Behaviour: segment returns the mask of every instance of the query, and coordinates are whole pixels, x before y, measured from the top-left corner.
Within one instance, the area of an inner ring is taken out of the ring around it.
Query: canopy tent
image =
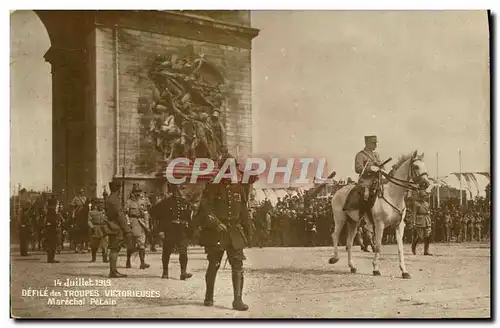
[[[473,199],[477,196],[486,197],[485,191],[486,187],[491,181],[491,177],[489,172],[467,172],[457,173],[453,172],[446,176],[438,179],[430,178],[437,186],[444,186],[453,188],[460,189],[460,181],[461,183],[461,188],[466,191],[467,199]]]

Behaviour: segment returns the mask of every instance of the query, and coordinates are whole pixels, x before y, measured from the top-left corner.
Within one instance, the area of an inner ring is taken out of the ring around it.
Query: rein
[[[389,182],[401,187],[412,191],[416,191],[420,190],[417,183],[410,181],[415,177],[419,178],[427,174],[426,172],[419,175],[417,175],[412,166],[413,162],[412,160],[409,167],[407,177],[410,180],[405,180],[394,177],[389,174],[382,171],[379,171],[381,175],[385,177]],[[387,200],[382,191],[379,198],[381,198],[389,205],[398,212],[402,219],[403,214],[406,209],[406,206],[402,209],[397,208],[397,207]]]

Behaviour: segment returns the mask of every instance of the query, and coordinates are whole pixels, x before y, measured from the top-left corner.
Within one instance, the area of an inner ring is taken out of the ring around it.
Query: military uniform
[[[465,242],[467,241],[468,231],[468,223],[469,219],[467,214],[460,213],[462,214],[461,223],[461,239],[464,243]]]
[[[92,256],[91,263],[96,261],[97,250],[101,248],[103,262],[108,263],[107,252],[108,247],[107,242],[107,237],[104,230],[104,227],[106,219],[105,213],[97,199],[92,202],[92,207],[89,213],[88,218],[88,222],[91,233],[90,239],[90,243]]]
[[[131,229],[132,235],[135,239],[136,243],[135,247],[127,250],[127,258],[126,267],[131,269],[131,256],[136,248],[138,249],[139,257],[141,262],[140,267],[142,269],[146,269],[151,266],[145,262],[145,252],[146,238],[149,233],[149,221],[148,202],[138,194],[141,192],[138,184],[134,184],[132,191],[132,197],[127,202],[125,211],[127,215]]]
[[[355,171],[359,176],[358,185],[352,189],[348,196],[344,209],[346,211],[361,209],[360,213],[360,217],[365,213],[370,216],[370,221],[372,221],[370,210],[375,200],[373,195],[370,200],[370,190],[375,190],[378,176],[376,167],[380,168],[382,163],[378,153],[374,150],[376,146],[377,140],[376,136],[365,136],[365,142],[366,146],[362,151],[358,152],[355,158]]]
[[[187,250],[189,243],[189,238],[192,234],[191,227],[191,209],[189,203],[179,195],[175,190],[172,195],[160,201],[155,207],[154,216],[158,218],[160,232],[164,237],[163,242],[162,259],[163,271],[162,278],[168,279],[168,268],[170,257],[175,247],[179,254],[179,259],[181,271],[180,279],[184,280],[193,276],[187,270],[187,265],[188,261]]]
[[[19,222],[18,227],[20,246],[20,256],[28,256],[28,244],[30,237],[30,218],[29,214],[30,204],[25,195],[26,190],[24,189],[20,191],[19,200]]]
[[[476,236],[478,241],[482,241],[483,238],[482,233],[483,224],[483,220],[480,214],[481,213],[477,213],[476,215],[476,219],[475,223],[476,227]]]
[[[450,243],[451,239],[452,226],[452,222],[450,214],[447,211],[444,215],[444,238],[446,243]]]
[[[315,220],[313,216],[310,211],[311,210],[307,210],[305,213],[305,218],[304,216],[305,224],[306,244],[306,246],[310,247],[314,247],[315,245],[316,229]]]
[[[47,206],[47,215],[45,224],[44,235],[45,239],[44,244],[47,254],[47,263],[58,263],[60,262],[55,260],[55,255],[57,247],[58,239],[58,234],[60,226],[59,217],[57,213],[56,214],[57,201],[55,197],[51,197],[48,201]]]
[[[73,208],[72,218],[75,225],[74,228],[75,249],[76,252],[85,252],[86,244],[88,240],[88,214],[89,206],[87,198],[84,194],[85,190],[81,188],[80,195],[73,198],[71,204]]]
[[[124,242],[127,242],[127,248],[130,248],[131,240],[131,230],[128,224],[121,205],[121,201],[119,196],[120,188],[120,184],[116,182],[111,182],[110,185],[111,194],[107,197],[105,206],[106,218],[105,224],[103,228],[109,239],[108,247],[110,251],[109,257],[110,269],[110,278],[117,278],[126,277],[126,275],[122,274],[117,271],[117,261],[119,252]]]
[[[220,183],[222,184],[208,184],[202,199],[198,213],[202,227],[201,238],[200,242],[205,248],[209,263],[205,277],[206,281],[206,292],[204,304],[212,307],[215,279],[225,251],[232,269],[232,277],[234,297],[233,308],[239,310],[247,310],[248,306],[243,303],[242,299],[243,281],[244,283],[243,270],[243,261],[245,258],[243,250],[247,245],[247,237],[249,229],[249,216],[246,201],[246,194],[243,186],[240,184]]]
[[[367,217],[363,217],[361,220],[359,228],[360,228],[362,242],[361,247],[363,251],[368,252],[369,252],[368,248],[369,246],[371,247],[373,252],[374,252],[374,248],[373,235],[374,234],[373,225],[365,218]]]
[[[429,205],[425,198],[427,197],[425,191],[419,193],[418,198],[414,201],[413,208],[412,212],[414,216],[414,231],[412,247],[412,251],[415,256],[416,252],[416,248],[419,242],[420,241],[424,241],[424,255],[433,255],[429,253],[430,236],[432,229],[432,222],[431,222]]]
[[[474,216],[475,215],[471,214],[469,216],[469,225],[468,232],[469,230],[468,240],[471,241],[475,240],[475,228],[476,224],[475,221],[476,221]]]

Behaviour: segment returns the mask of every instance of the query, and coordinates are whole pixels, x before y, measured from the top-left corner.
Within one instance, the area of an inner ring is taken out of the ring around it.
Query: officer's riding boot
[[[48,263],[59,263],[59,261],[55,260],[55,249],[51,249],[47,252],[48,256]]]
[[[146,269],[150,267],[150,265],[146,263],[145,262],[145,249],[139,249],[139,255],[141,263],[140,265],[140,269]]]
[[[206,293],[204,303],[205,306],[213,306],[214,300],[214,289],[217,272],[219,267],[218,264],[213,261],[209,261],[209,265],[205,276],[206,286]]]
[[[131,257],[133,252],[131,251],[133,250],[127,250],[127,257],[126,264],[126,268],[131,268]]]
[[[179,257],[179,259],[181,270],[180,280],[185,280],[192,277],[192,274],[186,272],[188,260],[187,253],[185,252],[180,252]]]
[[[118,251],[114,250],[111,250],[109,255],[110,271],[109,277],[112,278],[122,278],[127,277],[127,275],[119,273],[117,270]]]
[[[103,263],[107,263],[109,262],[107,254],[107,250],[103,248],[102,251],[102,255]]]
[[[233,308],[234,309],[240,311],[244,311],[248,310],[249,307],[245,304],[243,303],[242,299],[243,281],[244,283],[243,272],[242,270],[237,270],[232,272],[233,291],[234,295],[234,299],[232,304]]]
[[[162,257],[162,266],[163,268],[162,279],[167,279],[169,278],[168,269],[169,261],[171,253],[171,249],[164,247]]]
[[[432,256],[434,254],[429,253],[430,237],[426,237],[424,240],[424,255]]]
[[[91,250],[91,263],[97,262],[96,261],[97,248],[92,247]]]

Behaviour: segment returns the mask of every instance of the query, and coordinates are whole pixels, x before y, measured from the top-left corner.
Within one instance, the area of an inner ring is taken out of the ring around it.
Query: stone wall
[[[208,33],[210,41],[194,39],[192,29],[202,35],[201,29],[209,29],[204,21],[201,27],[187,22],[183,29],[176,30],[171,26],[161,33],[157,23],[152,28],[139,24],[117,24],[113,27],[108,24],[99,24],[95,31],[96,102],[97,131],[96,135],[98,155],[96,160],[98,168],[98,179],[104,183],[114,177],[121,177],[123,167],[127,181],[137,181],[153,178],[159,158],[149,132],[149,125],[152,115],[149,106],[152,101],[152,82],[148,77],[148,72],[156,54],[181,52],[187,46],[193,47],[195,53],[201,53],[221,71],[227,82],[227,91],[225,99],[225,112],[221,114],[226,130],[229,151],[236,155],[237,149],[240,155],[249,155],[252,149],[251,90],[251,37],[243,37],[228,26],[229,30],[224,31],[224,26],[217,26],[221,41],[218,43],[216,33]],[[249,25],[249,13],[242,12],[230,14],[224,13],[226,22],[233,24]],[[168,34],[169,29],[173,31],[174,36]],[[186,31],[186,37],[181,37],[182,32]],[[118,107],[118,117],[115,116]]]

